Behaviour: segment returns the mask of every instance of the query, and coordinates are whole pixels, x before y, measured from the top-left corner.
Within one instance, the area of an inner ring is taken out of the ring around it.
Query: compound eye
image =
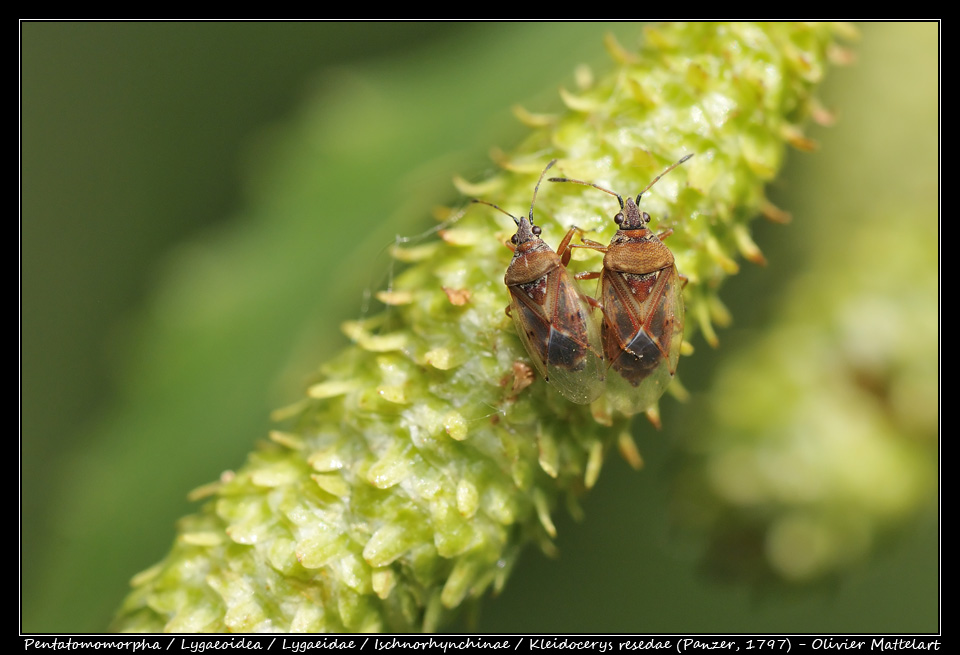
[[[540,227],[536,225],[535,225],[533,226],[532,227],[532,233],[536,236],[540,236],[540,235],[542,231]]]
[[[516,234],[513,234],[510,240],[514,245],[517,245],[518,241],[518,238]]]
[[[622,213],[618,213],[614,218],[615,223],[618,225],[622,225],[623,221],[624,221],[624,217]]]
[[[648,223],[651,219],[650,215],[646,212],[642,212],[642,218],[645,223]]]

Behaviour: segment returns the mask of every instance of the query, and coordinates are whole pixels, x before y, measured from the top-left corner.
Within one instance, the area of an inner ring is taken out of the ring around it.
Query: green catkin
[[[193,494],[208,500],[198,513],[181,520],[173,549],[162,562],[137,575],[113,627],[123,631],[430,631],[442,627],[465,601],[502,587],[522,548],[532,541],[550,552],[555,529],[550,516],[564,497],[581,493],[597,480],[604,451],[615,445],[639,458],[625,434],[629,418],[612,414],[602,398],[589,408],[568,403],[534,375],[504,308],[510,300],[502,279],[511,254],[502,244],[513,232],[512,222],[488,207],[472,205],[454,215],[435,240],[395,247],[394,258],[408,266],[380,298],[389,306],[379,315],[343,326],[353,344],[326,366],[305,399],[277,415],[283,426],[241,468]],[[668,244],[686,278],[687,338],[698,330],[712,341],[713,324],[726,316],[715,291],[721,279],[736,271],[738,255],[762,259],[745,225],[762,210],[773,214],[762,188],[780,169],[787,145],[810,147],[798,127],[817,106],[813,93],[843,28],[828,24],[703,24],[670,25],[646,29],[644,44],[636,53],[608,40],[616,67],[594,83],[584,74],[582,88],[561,92],[567,111],[554,117],[517,113],[535,129],[517,149],[500,157],[501,171],[488,180],[458,184],[465,195],[485,198],[515,213],[526,212],[535,181],[548,160],[558,157],[557,174],[597,182],[622,194],[635,194],[666,166],[691,151],[697,156],[661,180],[644,198],[642,208],[653,216],[652,229],[674,229]],[[570,223],[585,228],[594,241],[609,241],[616,204],[608,195],[580,187],[544,183],[535,212],[546,242],[555,247]],[[598,270],[600,255],[578,249],[572,270]]]

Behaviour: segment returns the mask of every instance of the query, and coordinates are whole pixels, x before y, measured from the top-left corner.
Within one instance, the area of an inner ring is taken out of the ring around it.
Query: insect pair
[[[495,205],[491,205],[514,219],[518,229],[512,239],[514,255],[503,279],[512,297],[507,311],[515,323],[519,337],[540,373],[568,400],[582,404],[590,403],[606,391],[613,408],[629,415],[645,411],[662,395],[675,373],[683,336],[684,310],[680,280],[672,253],[648,226],[650,215],[638,209],[640,197],[668,172],[693,156],[687,155],[661,173],[633,199],[615,193],[591,183],[567,178],[549,178],[554,182],[571,182],[593,187],[617,197],[621,210],[613,217],[619,229],[608,246],[582,238],[583,244],[569,243],[579,228],[571,227],[554,252],[540,237],[541,229],[533,223],[533,208],[541,181],[556,160],[549,162],[536,185],[528,217],[518,219]],[[578,246],[604,252],[603,270],[572,275],[567,268],[573,250]],[[600,279],[600,301],[587,296],[579,288],[575,279]],[[599,331],[592,315],[594,308],[601,307],[603,318]]]

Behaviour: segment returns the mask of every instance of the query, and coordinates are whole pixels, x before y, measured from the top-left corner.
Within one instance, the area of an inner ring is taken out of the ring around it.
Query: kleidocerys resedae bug
[[[513,257],[503,280],[511,295],[511,302],[505,311],[513,320],[521,341],[540,374],[569,401],[586,405],[599,397],[604,388],[604,369],[599,330],[592,314],[597,302],[582,293],[574,277],[567,268],[572,252],[570,241],[577,228],[569,230],[555,252],[540,238],[541,228],[534,224],[533,209],[539,187],[544,175],[554,164],[554,159],[543,170],[535,188],[528,217],[518,219],[496,205],[480,200],[473,201],[489,205],[511,217],[517,225],[516,233],[511,238]]]
[[[593,187],[617,197],[621,207],[614,219],[619,228],[608,246],[584,239],[583,244],[569,246],[590,248],[604,253],[602,272],[578,274],[579,280],[600,277],[600,300],[603,310],[601,336],[607,368],[606,391],[612,406],[627,415],[646,411],[658,400],[675,375],[683,336],[684,310],[681,279],[676,267],[673,254],[660,240],[671,233],[654,234],[647,226],[652,217],[638,208],[641,197],[664,175],[693,156],[689,154],[662,172],[634,198],[627,198],[592,183],[566,178],[549,178],[553,182],[572,182]]]

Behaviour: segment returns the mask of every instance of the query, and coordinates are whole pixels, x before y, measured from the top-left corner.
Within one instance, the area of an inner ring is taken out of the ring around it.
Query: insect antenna
[[[528,220],[531,225],[534,225],[533,215],[533,211],[539,188],[545,174],[558,160],[553,158],[548,164],[541,173],[540,177],[535,187],[528,216]],[[492,207],[511,217],[518,226],[520,225],[520,219],[511,214],[497,205],[493,203],[479,199],[472,198],[470,202],[484,204]]]
[[[624,208],[624,201],[620,195],[612,191],[593,183],[575,179],[562,177],[553,177],[548,180],[552,182],[570,182],[593,187],[614,196],[618,198],[621,208]],[[655,178],[637,195],[636,202],[639,202],[641,196],[666,174],[692,157],[696,153],[691,153],[686,155],[663,171]]]
[[[479,199],[473,198],[469,200],[473,203],[484,204],[492,207],[512,218],[518,227],[520,224],[520,219],[511,214],[497,205],[493,203]]]
[[[547,181],[554,182],[570,182],[592,187],[614,196],[618,198],[622,210],[624,206],[624,201],[620,195],[612,191],[593,183],[575,179],[562,177],[552,177]]]
[[[696,153],[691,153],[686,155],[666,169],[650,182],[643,190],[638,193],[636,201],[639,203],[641,196],[652,187],[655,183],[672,170],[691,158]]]
[[[533,215],[533,211],[534,207],[540,184],[541,184],[544,176],[549,169],[559,160],[553,158],[547,165],[542,172],[535,187],[528,216],[532,226],[534,224]]]

